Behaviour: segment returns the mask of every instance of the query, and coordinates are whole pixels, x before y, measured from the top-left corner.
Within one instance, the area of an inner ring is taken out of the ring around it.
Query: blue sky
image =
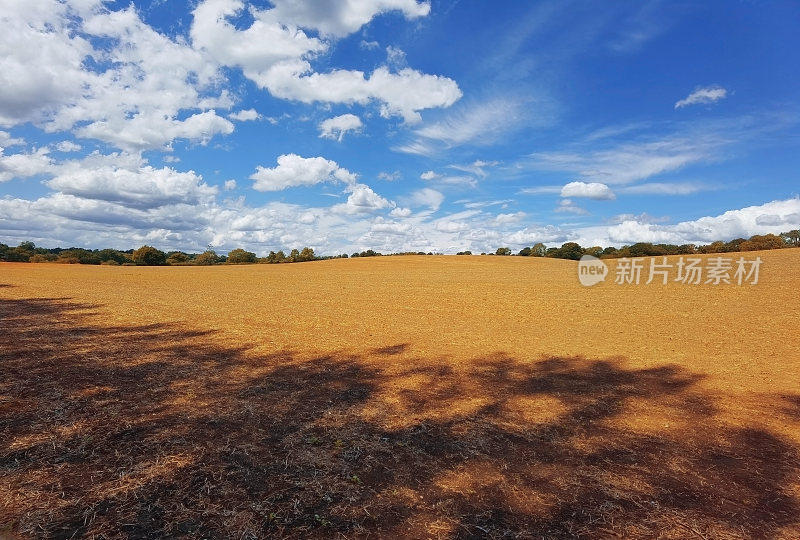
[[[222,252],[240,246],[260,253],[309,245],[324,254],[370,248],[385,251],[480,251],[576,241],[586,245],[618,245],[639,241],[695,243],[799,228],[800,38],[796,30],[800,7],[796,2],[513,2],[384,0],[343,3],[324,0],[257,2],[226,0],[132,2],[0,0],[0,241],[12,244],[28,238],[43,246],[133,247],[146,243],[165,249],[199,250],[210,244]]]

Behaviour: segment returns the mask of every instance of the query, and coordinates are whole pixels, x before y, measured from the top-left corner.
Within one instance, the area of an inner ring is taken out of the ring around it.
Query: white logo
[[[578,277],[581,284],[588,287],[605,280],[608,273],[608,267],[602,260],[590,255],[583,255],[580,260],[578,266]]]

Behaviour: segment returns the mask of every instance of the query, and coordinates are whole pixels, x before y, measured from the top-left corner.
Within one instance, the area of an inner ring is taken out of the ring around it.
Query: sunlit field
[[[800,537],[800,248],[746,254],[764,259],[757,285],[615,284],[612,277],[589,289],[578,284],[576,262],[532,257],[382,257],[277,265],[193,267],[124,267],[0,263],[0,531],[25,536],[254,538],[266,535],[333,537],[381,536],[454,537],[552,536],[705,538]]]

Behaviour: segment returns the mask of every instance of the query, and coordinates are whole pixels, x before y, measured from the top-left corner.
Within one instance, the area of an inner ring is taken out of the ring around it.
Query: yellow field
[[[587,289],[577,282],[575,262],[521,257],[389,257],[278,265],[195,267],[100,267],[42,264],[0,264],[0,525],[17,534],[53,536],[65,531],[123,537],[147,531],[155,535],[402,535],[440,537],[522,535],[541,536],[800,537],[800,249],[744,254],[764,260],[758,285],[616,285],[611,281]]]

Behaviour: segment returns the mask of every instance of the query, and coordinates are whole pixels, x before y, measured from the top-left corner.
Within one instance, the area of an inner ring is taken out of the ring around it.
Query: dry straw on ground
[[[546,536],[707,538],[800,537],[800,301],[800,249],[762,253],[761,281],[757,286],[618,285],[579,286],[573,262],[515,257],[399,257],[237,267],[104,267],[0,264],[0,530],[25,537],[235,537],[292,536],[535,537]]]

